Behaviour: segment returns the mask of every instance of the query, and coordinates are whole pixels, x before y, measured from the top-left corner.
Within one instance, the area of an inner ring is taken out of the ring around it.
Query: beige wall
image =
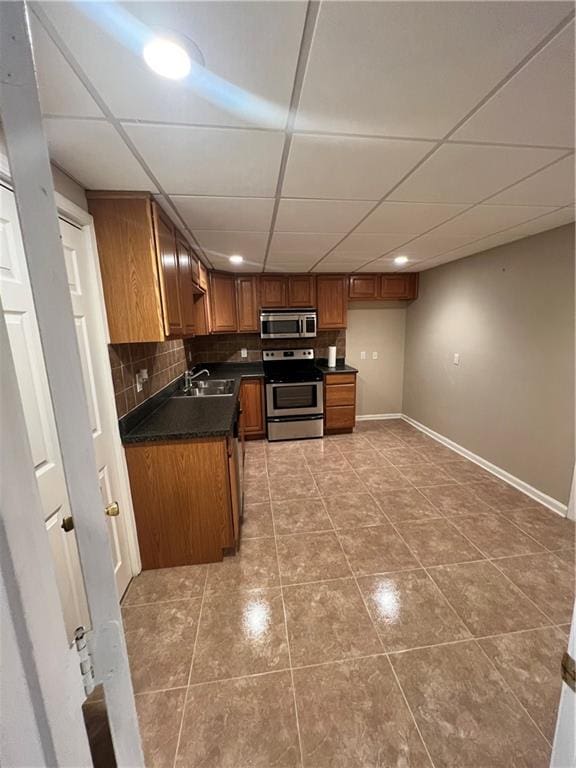
[[[404,352],[406,305],[387,302],[354,302],[349,305],[347,334],[346,339],[346,361],[359,369],[358,380],[357,411],[358,415],[370,415],[392,413],[400,413],[402,409],[402,398],[404,363]],[[372,352],[378,352],[378,360],[372,360]],[[366,351],[366,359],[361,359],[361,351]]]
[[[574,225],[568,225],[421,273],[419,298],[407,309],[404,413],[565,504],[568,500],[574,460]],[[454,352],[460,353],[460,366],[453,365]]]

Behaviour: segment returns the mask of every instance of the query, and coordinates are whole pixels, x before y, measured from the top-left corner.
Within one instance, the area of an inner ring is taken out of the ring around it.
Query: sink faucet
[[[184,391],[186,392],[190,390],[192,381],[204,373],[208,376],[210,376],[210,372],[206,369],[203,369],[197,372],[194,372],[194,367],[190,370],[185,371],[184,376]]]

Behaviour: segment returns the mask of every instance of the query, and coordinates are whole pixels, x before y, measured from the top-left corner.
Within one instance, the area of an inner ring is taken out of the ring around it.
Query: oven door
[[[280,313],[276,314],[264,313],[260,315],[261,327],[261,338],[279,339],[280,338],[300,338],[302,334],[302,315],[295,313]]]
[[[314,415],[323,413],[323,383],[319,381],[309,381],[307,382],[297,382],[267,383],[266,388],[267,417],[285,417]]]

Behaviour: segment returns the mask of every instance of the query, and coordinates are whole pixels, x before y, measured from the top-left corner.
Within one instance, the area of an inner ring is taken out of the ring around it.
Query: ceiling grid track
[[[32,11],[44,29],[58,49],[74,73],[86,89],[105,117],[105,121],[114,128],[144,172],[158,191],[160,196],[168,207],[172,211],[191,240],[190,245],[199,251],[205,264],[212,269],[213,265],[202,247],[180,214],[169,196],[163,188],[156,176],[149,167],[118,119],[114,115],[103,98],[94,86],[44,11],[38,3],[31,3]]]
[[[262,268],[262,272],[265,272],[276,222],[284,181],[285,172],[289,156],[295,118],[299,105],[304,77],[308,61],[320,6],[319,0],[309,0],[307,7],[295,73],[294,80],[285,130],[285,137],[275,194],[274,202]]]
[[[444,135],[424,157],[380,198],[372,208],[356,224],[347,234],[310,267],[309,272],[313,271],[369,217],[387,198],[433,155],[438,151],[440,147],[449,142],[449,138],[453,135],[521,70],[547,45],[565,29],[574,19],[576,15],[574,9],[563,19],[535,46],[462,118]],[[408,243],[404,243],[403,245],[385,252],[374,258],[368,260],[362,265],[354,270],[355,272],[376,261],[392,251]],[[481,200],[442,223],[444,224],[456,218],[482,202]],[[424,232],[406,242],[410,242],[427,233],[425,232]],[[552,165],[558,161],[565,157],[557,158],[548,165]],[[519,179],[505,188],[509,188],[523,179]],[[490,195],[492,197],[504,190],[500,190]],[[537,172],[548,166],[544,166],[536,171]],[[435,229],[441,225],[437,225],[430,230]],[[459,142],[465,145],[469,142]],[[571,148],[568,154],[572,153]]]

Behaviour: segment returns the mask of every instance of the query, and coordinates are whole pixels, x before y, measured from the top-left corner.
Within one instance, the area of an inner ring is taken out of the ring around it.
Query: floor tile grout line
[[[428,746],[421,731],[411,706],[410,705],[407,697],[388,654],[386,657],[393,676],[407,708],[427,755],[431,766],[435,768],[435,764],[433,760]]]
[[[184,699],[180,724],[172,768],[176,768],[183,729],[188,699],[188,694],[191,682],[193,666],[196,652],[196,648],[200,631],[204,601],[206,597],[209,569],[207,567],[205,576],[204,585],[196,629],[187,681],[186,692]]]
[[[536,603],[526,592],[513,582],[511,578],[499,568],[496,562],[491,563],[503,577],[508,581],[515,591],[519,592],[526,599],[532,604],[535,609],[551,623],[555,623],[551,616],[547,613],[540,607]],[[524,557],[527,555],[516,556],[519,557]],[[498,560],[504,559],[506,558],[498,558]]]
[[[502,682],[503,686],[509,693],[513,699],[518,705],[535,728],[545,741],[548,746],[552,748],[552,741],[546,736],[523,703],[516,695],[512,687],[498,669],[494,662],[485,650],[480,642],[476,641],[476,645],[484,656]]]
[[[280,595],[282,603],[284,626],[288,656],[288,660],[291,684],[293,705],[300,757],[300,765],[304,768],[304,751],[303,751],[298,709],[294,676],[292,662],[292,657],[288,626],[286,605],[284,597],[284,589],[282,581],[275,523],[271,501],[271,511],[273,534],[276,559],[280,589]],[[268,482],[271,480],[268,475]],[[267,466],[267,475],[268,473],[268,464]]]

